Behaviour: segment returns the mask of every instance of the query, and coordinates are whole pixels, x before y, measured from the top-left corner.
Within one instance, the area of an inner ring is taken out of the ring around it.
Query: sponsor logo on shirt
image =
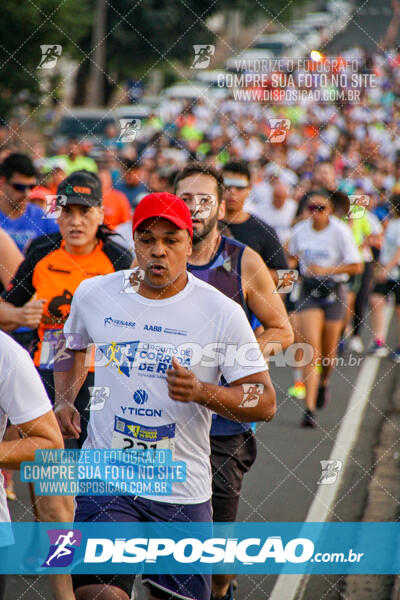
[[[164,333],[169,334],[185,336],[187,336],[188,332],[185,330],[176,329],[172,328],[164,328]]]
[[[117,369],[120,374],[130,377],[135,366],[135,375],[155,378],[165,378],[167,369],[171,368],[172,358],[175,356],[182,366],[191,368],[192,349],[188,348],[179,349],[175,345],[166,343],[148,343],[137,341],[131,342],[112,342],[106,345],[99,345],[98,349],[102,355],[96,357],[95,361],[96,367],[113,367]]]
[[[106,327],[110,325],[113,325],[119,327],[128,327],[133,328],[137,327],[135,322],[116,319],[114,319],[110,316],[105,318],[104,319],[104,327]]]
[[[107,360],[103,366],[106,368],[111,366],[117,369],[120,374],[130,377],[132,370],[139,342],[137,341],[126,343],[117,343],[113,341],[109,344],[104,346],[99,346],[100,351]]]
[[[141,408],[125,406],[121,406],[120,408],[123,415],[127,414],[131,416],[134,415],[139,416],[158,417],[162,417],[163,412],[162,409]]]
[[[318,248],[306,248],[304,251],[304,258],[306,262],[311,262],[312,260],[323,259],[329,259],[330,255],[329,251],[328,249]]]
[[[65,322],[69,315],[71,306],[72,298],[72,293],[68,289],[64,289],[63,293],[57,296],[55,296],[51,299],[45,312],[42,319],[44,324],[61,324]]]
[[[134,401],[138,404],[145,404],[148,400],[148,393],[143,389],[139,389],[134,392],[133,397]]]

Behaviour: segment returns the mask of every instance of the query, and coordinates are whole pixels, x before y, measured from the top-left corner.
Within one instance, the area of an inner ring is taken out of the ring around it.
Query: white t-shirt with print
[[[37,418],[50,411],[52,407],[40,378],[27,351],[17,344],[11,337],[0,331],[0,440],[4,435],[8,417],[12,424],[19,425]],[[3,482],[3,475],[0,473],[0,522],[10,521],[10,517]]]
[[[385,265],[389,263],[397,251],[400,246],[400,218],[390,220],[385,232],[379,259],[381,264]],[[399,266],[394,266],[390,272],[390,278],[397,281],[400,277],[400,271]]]
[[[290,255],[298,256],[299,262],[300,272],[304,274],[307,270],[307,266],[311,264],[315,264],[322,267],[330,267],[356,263],[360,263],[360,256],[349,226],[342,222],[336,216],[330,216],[328,226],[323,229],[318,231],[313,228],[312,219],[309,218],[296,224],[293,228],[288,247]],[[347,281],[349,275],[343,274],[339,274],[331,277],[336,281]],[[321,276],[322,280],[326,276]]]
[[[253,332],[241,307],[213,287],[188,274],[188,282],[183,290],[170,298],[158,300],[148,299],[136,293],[121,293],[125,279],[132,271],[121,271],[108,275],[91,278],[82,282],[74,294],[70,315],[64,327],[65,334],[80,334],[74,343],[74,336],[68,335],[70,348],[84,348],[93,342],[96,347],[95,386],[108,387],[109,393],[102,410],[91,410],[87,438],[83,448],[92,449],[127,448],[145,447],[147,438],[154,441],[146,446],[172,449],[174,460],[186,461],[186,481],[173,483],[173,496],[142,495],[155,500],[184,504],[202,503],[211,497],[210,447],[209,436],[212,414],[210,410],[192,402],[177,402],[170,398],[167,391],[166,372],[174,355],[185,366],[191,369],[200,381],[218,384],[221,372],[228,383],[249,375],[266,370],[267,366],[260,352]],[[227,350],[225,365],[212,358],[216,343],[230,345],[229,353],[236,347],[241,348],[241,359],[231,358]],[[245,358],[242,353],[247,347],[250,351]]]

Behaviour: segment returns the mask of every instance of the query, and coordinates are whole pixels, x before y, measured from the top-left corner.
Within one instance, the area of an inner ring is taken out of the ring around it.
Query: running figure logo
[[[346,217],[353,219],[361,219],[365,214],[366,209],[369,205],[370,201],[369,196],[364,194],[358,195],[349,195],[350,205],[349,210]]]
[[[342,468],[342,460],[320,460],[322,471],[321,475],[317,483],[318,485],[327,484],[332,484],[336,482],[338,475]]]
[[[137,133],[141,126],[141,119],[134,119],[122,118],[119,119],[120,127],[120,134],[118,140],[124,143],[127,143],[135,141]]]
[[[127,270],[123,271],[123,275],[124,277],[122,289],[121,288],[120,293],[137,293],[140,287],[140,283],[144,278],[145,273],[144,270],[138,268],[133,271]]]
[[[268,120],[270,128],[270,132],[268,137],[267,142],[274,143],[280,143],[284,142],[286,138],[292,122],[288,119],[284,119],[272,118]]]
[[[106,400],[110,397],[110,386],[91,386],[87,389],[89,389],[90,396],[90,400],[85,410],[89,410],[93,411],[98,410],[103,410]]]
[[[62,51],[62,45],[41,45],[40,48],[41,48],[42,56],[39,64],[37,68],[46,69],[50,69],[56,66],[57,60],[61,55]]]
[[[56,529],[47,531],[50,541],[50,548],[47,557],[41,567],[65,567],[71,565],[75,552],[75,548],[80,546],[82,537],[82,534],[80,530]]]
[[[62,207],[66,205],[67,196],[63,195],[53,195],[47,194],[49,195],[45,195],[46,204],[45,208],[45,212],[41,219],[57,219],[61,216]]]
[[[101,359],[101,365],[99,358],[95,364],[104,368],[111,366],[113,366],[117,368],[118,373],[130,377],[134,365],[136,353],[139,345],[139,341],[125,342],[118,343],[113,341],[109,343],[110,344],[97,346],[105,359]]]
[[[119,361],[116,355],[120,350],[120,346],[116,344],[117,343],[113,341],[108,348],[105,353],[107,358],[109,359],[105,367],[107,367],[112,363],[116,365],[118,370],[121,375],[123,373],[122,372],[120,368],[120,359]]]
[[[299,274],[297,270],[290,270],[284,269],[286,270],[277,270],[278,278],[278,282],[274,293],[288,293],[292,291],[295,283],[297,282]]]
[[[206,69],[209,65],[211,59],[214,54],[215,50],[215,45],[193,45],[193,48],[195,55],[193,62],[190,68],[193,69]]]
[[[260,395],[264,392],[264,385],[258,383],[254,384],[249,383],[245,384],[242,384],[243,394],[243,398],[238,407],[250,408],[254,407],[258,405],[260,399]]]

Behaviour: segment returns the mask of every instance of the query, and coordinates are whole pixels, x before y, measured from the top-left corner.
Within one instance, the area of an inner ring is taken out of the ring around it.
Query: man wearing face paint
[[[193,226],[193,249],[189,261],[188,270],[202,280],[212,285],[242,306],[250,322],[256,317],[265,328],[256,338],[265,356],[273,352],[276,347],[284,349],[294,340],[286,312],[279,294],[274,293],[275,285],[269,272],[262,259],[255,251],[241,243],[221,235],[218,229],[218,219],[224,218],[224,183],[220,174],[214,169],[199,163],[191,163],[179,173],[175,181],[175,191],[185,202],[191,211]],[[236,521],[241,489],[244,475],[250,469],[256,458],[256,442],[250,423],[243,423],[232,415],[228,418],[214,413],[211,431],[211,463],[213,474],[213,521]],[[232,576],[228,575],[214,575],[212,583],[213,593],[212,598],[230,600],[233,596]],[[246,406],[257,401],[253,386],[247,390],[242,406]]]

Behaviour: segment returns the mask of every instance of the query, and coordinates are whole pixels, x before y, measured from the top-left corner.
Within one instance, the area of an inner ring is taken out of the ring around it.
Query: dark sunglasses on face
[[[6,182],[17,191],[22,192],[26,191],[27,189],[31,190],[37,186],[37,184],[24,184],[22,183]]]
[[[311,204],[307,207],[310,211],[311,212],[322,212],[327,209],[327,205]]]

